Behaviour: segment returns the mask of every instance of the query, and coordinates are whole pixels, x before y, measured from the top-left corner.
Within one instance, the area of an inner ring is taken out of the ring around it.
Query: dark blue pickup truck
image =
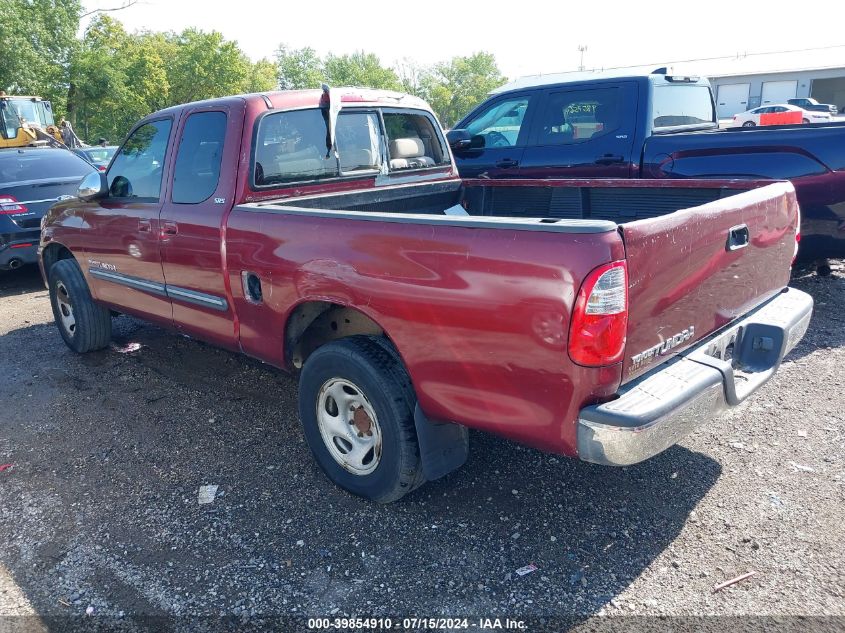
[[[705,79],[656,73],[643,75],[628,75],[570,73],[522,78],[495,90],[490,97],[456,125],[447,135],[463,178],[621,178],[678,179],[707,178],[757,180],[788,179],[795,185],[802,214],[800,257],[806,260],[845,256],[845,123],[773,126],[719,130],[710,84]],[[552,189],[536,188],[534,196],[494,201],[513,212],[532,213],[532,208],[551,204],[552,213],[565,218],[589,217],[589,206],[571,201],[558,205],[541,197],[554,195]],[[630,207],[620,204],[618,211],[621,221],[647,207],[646,192],[631,191]],[[708,200],[687,200],[689,204],[700,204]],[[715,189],[705,195],[719,195]]]

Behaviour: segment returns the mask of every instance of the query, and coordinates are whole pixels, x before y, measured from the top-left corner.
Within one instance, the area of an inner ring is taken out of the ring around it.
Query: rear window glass
[[[226,114],[222,112],[201,112],[190,115],[185,124],[177,155],[175,166],[172,199],[174,203],[199,203],[209,198],[217,188],[219,179],[221,160],[226,130]]]
[[[421,114],[384,112],[383,116],[388,141],[389,165],[391,171],[426,168],[448,165],[450,161],[448,152],[444,150],[440,140],[441,136],[437,131],[432,120],[428,116]]]
[[[260,123],[255,151],[255,185],[262,186],[338,176],[338,162],[328,152],[328,138],[327,111],[320,109],[308,109],[276,113],[265,116]]]
[[[329,152],[328,110],[314,108],[303,110],[275,113],[265,116],[260,123],[256,141],[254,177],[256,186],[266,186],[379,171],[382,163],[381,128],[378,113],[371,111],[342,110],[339,115],[335,134],[339,161]]]
[[[673,84],[675,85],[655,86],[653,92],[653,127],[658,128],[706,124],[715,122],[715,117],[710,90],[707,86]]]
[[[18,182],[32,180],[63,178],[81,178],[95,170],[92,166],[79,157],[64,149],[37,149],[20,151],[16,150],[8,151],[0,151],[0,182]]]

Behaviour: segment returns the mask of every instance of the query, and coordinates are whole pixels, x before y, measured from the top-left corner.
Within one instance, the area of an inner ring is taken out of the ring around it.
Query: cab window
[[[421,113],[397,112],[384,111],[383,115],[389,155],[389,169],[393,172],[398,171],[439,167],[450,164],[450,158],[441,141],[442,135],[437,131],[433,118]]]
[[[207,200],[217,188],[219,180],[221,160],[227,124],[226,113],[217,111],[193,113],[189,116],[183,129],[174,169],[172,199],[173,203],[194,204]]]
[[[464,127],[471,135],[484,137],[486,147],[511,147],[517,144],[529,103],[528,95],[495,101],[484,109]]]
[[[576,144],[610,134],[620,128],[622,95],[619,87],[597,89],[563,91],[550,94],[547,105],[539,126],[538,144],[543,145]]]
[[[169,118],[144,124],[135,130],[126,141],[113,160],[107,176],[110,197],[122,198],[141,198],[149,200],[157,200],[160,194],[164,160],[172,123]]]

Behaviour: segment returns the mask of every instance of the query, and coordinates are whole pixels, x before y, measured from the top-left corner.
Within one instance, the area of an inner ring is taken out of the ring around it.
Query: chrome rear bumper
[[[789,288],[750,313],[697,345],[621,388],[617,399],[603,404],[586,407],[579,412],[577,442],[579,457],[583,460],[601,464],[623,466],[643,461],[668,448],[719,412],[740,403],[775,374],[783,358],[804,336],[812,316],[813,300],[807,293]],[[725,360],[727,351],[732,351],[732,360]]]

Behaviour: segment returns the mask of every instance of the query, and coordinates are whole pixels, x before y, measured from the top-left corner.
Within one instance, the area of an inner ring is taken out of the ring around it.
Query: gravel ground
[[[826,630],[845,628],[845,469],[845,268],[840,263],[829,278],[799,272],[793,284],[815,296],[816,312],[809,333],[770,383],[744,404],[647,463],[615,470],[546,454],[480,433],[472,433],[470,458],[465,468],[385,507],[350,496],[329,483],[311,459],[297,421],[295,380],[269,367],[125,317],[117,318],[115,344],[110,350],[77,357],[64,346],[52,322],[47,296],[34,269],[0,274],[0,470],[0,512],[0,615],[37,617],[0,619],[0,630],[59,629],[99,621],[139,629],[219,628],[219,615],[250,624],[255,618],[357,615],[391,617],[468,616],[471,630],[482,616],[525,619],[527,630],[539,630],[545,617],[555,631],[571,624],[585,630],[633,620],[618,615],[685,616],[840,616],[814,622]],[[198,505],[199,486],[219,485],[214,503]],[[713,585],[750,571],[757,575],[714,594]],[[282,630],[304,628],[304,620],[268,620]],[[515,571],[531,562],[538,570],[520,577]],[[661,626],[667,619],[636,619]]]

